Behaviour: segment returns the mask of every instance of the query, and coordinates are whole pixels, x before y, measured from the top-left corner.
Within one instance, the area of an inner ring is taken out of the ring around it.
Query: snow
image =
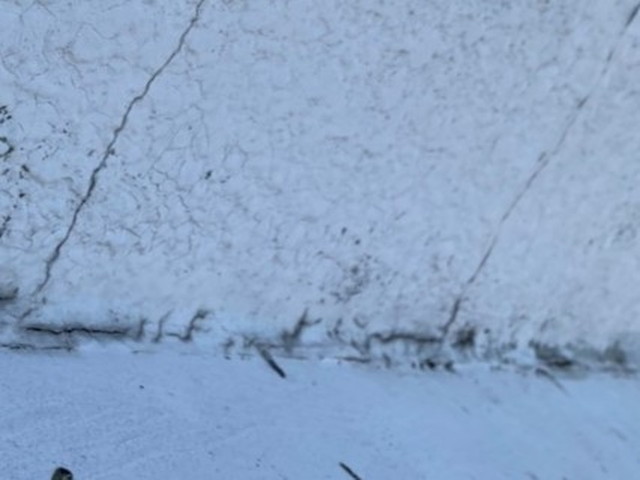
[[[108,328],[114,322],[180,336],[197,311],[209,312],[197,333],[214,347],[252,337],[275,346],[305,312],[315,322],[297,342],[327,356],[397,357],[399,348],[371,347],[376,336],[431,337],[440,345],[408,361],[439,355],[461,361],[469,357],[529,363],[540,351],[537,345],[562,351],[577,363],[609,363],[608,349],[620,350],[625,369],[638,364],[638,303],[633,285],[638,284],[638,139],[634,132],[640,110],[635,92],[640,32],[631,1],[497,3],[490,5],[431,2],[320,2],[164,1],[130,4],[118,2],[5,2],[0,17],[1,164],[0,291],[11,293],[2,310],[4,343],[26,338],[29,326]],[[456,351],[456,338],[471,331],[476,339],[470,353]]]
[[[495,2],[255,0],[35,1],[0,4],[0,446],[3,466],[13,479],[46,478],[58,463],[71,467],[79,478],[187,476],[191,478],[347,478],[347,468],[363,478],[530,479],[634,478],[640,464],[637,371],[640,366],[640,267],[639,121],[640,20],[635,0]]]
[[[0,437],[4,472],[13,480],[46,479],[57,465],[64,464],[80,479],[144,479],[187,477],[194,480],[219,478],[256,479],[350,479],[338,464],[343,463],[365,480],[405,478],[417,479],[607,479],[634,478],[640,466],[640,410],[636,407],[640,388],[637,379],[596,375],[581,379],[497,371],[478,368],[457,372],[422,373],[293,360],[279,361],[288,377],[281,379],[258,357],[231,361],[202,352],[148,354],[97,347],[72,354],[47,354],[1,353],[0,402]]]

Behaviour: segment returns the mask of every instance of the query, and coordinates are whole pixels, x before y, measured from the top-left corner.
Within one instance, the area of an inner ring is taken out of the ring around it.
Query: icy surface
[[[332,355],[480,358],[494,357],[565,364],[579,357],[622,368],[639,364],[640,202],[639,121],[640,27],[635,0],[573,2],[310,1],[283,2],[230,0],[106,2],[2,2],[0,17],[0,331],[3,345],[63,343],[86,330],[140,340],[197,337],[216,346],[264,342],[290,350],[294,344]]]
[[[13,480],[47,479],[56,465],[69,466],[78,480],[119,478],[142,480],[162,478],[269,480],[320,479],[349,479],[340,462],[365,480],[413,479],[482,480],[545,479],[592,480],[636,478],[640,467],[640,411],[637,407],[640,385],[636,379],[591,376],[586,379],[571,379],[478,370],[459,373],[404,374],[361,367],[282,360],[286,380],[276,376],[261,359],[230,361],[205,355],[182,355],[166,352],[154,356],[109,350],[68,355],[18,354],[0,353],[0,439],[4,477]]]

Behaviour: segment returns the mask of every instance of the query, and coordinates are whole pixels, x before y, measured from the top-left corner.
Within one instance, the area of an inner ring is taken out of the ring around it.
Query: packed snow
[[[426,373],[283,359],[277,361],[287,377],[281,378],[259,357],[229,360],[202,352],[150,354],[102,347],[69,354],[32,354],[0,353],[0,446],[4,478],[15,480],[47,479],[57,465],[68,467],[78,480],[184,478],[196,480],[231,479],[245,480],[354,479],[340,466],[341,462],[363,480],[413,479],[477,480],[595,480],[636,478],[640,467],[640,411],[637,407],[640,385],[637,379],[597,375],[584,378],[555,377],[545,372],[522,374],[480,368]]]

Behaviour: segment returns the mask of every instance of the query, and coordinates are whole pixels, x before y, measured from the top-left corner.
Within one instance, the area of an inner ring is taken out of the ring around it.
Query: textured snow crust
[[[224,352],[272,348],[283,354],[407,362],[423,366],[474,359],[567,367],[588,365],[627,370],[639,365],[640,203],[639,123],[640,25],[634,0],[579,2],[302,1],[284,2],[227,0],[107,2],[3,2],[0,22],[0,340],[9,348],[72,348],[86,338],[155,344],[196,342]]]

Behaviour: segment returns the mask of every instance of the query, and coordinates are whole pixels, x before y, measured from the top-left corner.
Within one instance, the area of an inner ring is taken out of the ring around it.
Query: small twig
[[[544,368],[539,367],[535,369],[535,374],[546,379],[550,382],[561,391],[566,394],[568,394],[567,390],[564,387],[557,378]]]
[[[358,475],[348,466],[345,463],[341,462],[339,464],[342,469],[354,480],[362,480],[362,478]]]
[[[274,370],[282,379],[286,378],[286,374],[282,368],[278,365],[270,353],[263,347],[257,345],[257,349],[261,357],[262,357],[272,370]]]

